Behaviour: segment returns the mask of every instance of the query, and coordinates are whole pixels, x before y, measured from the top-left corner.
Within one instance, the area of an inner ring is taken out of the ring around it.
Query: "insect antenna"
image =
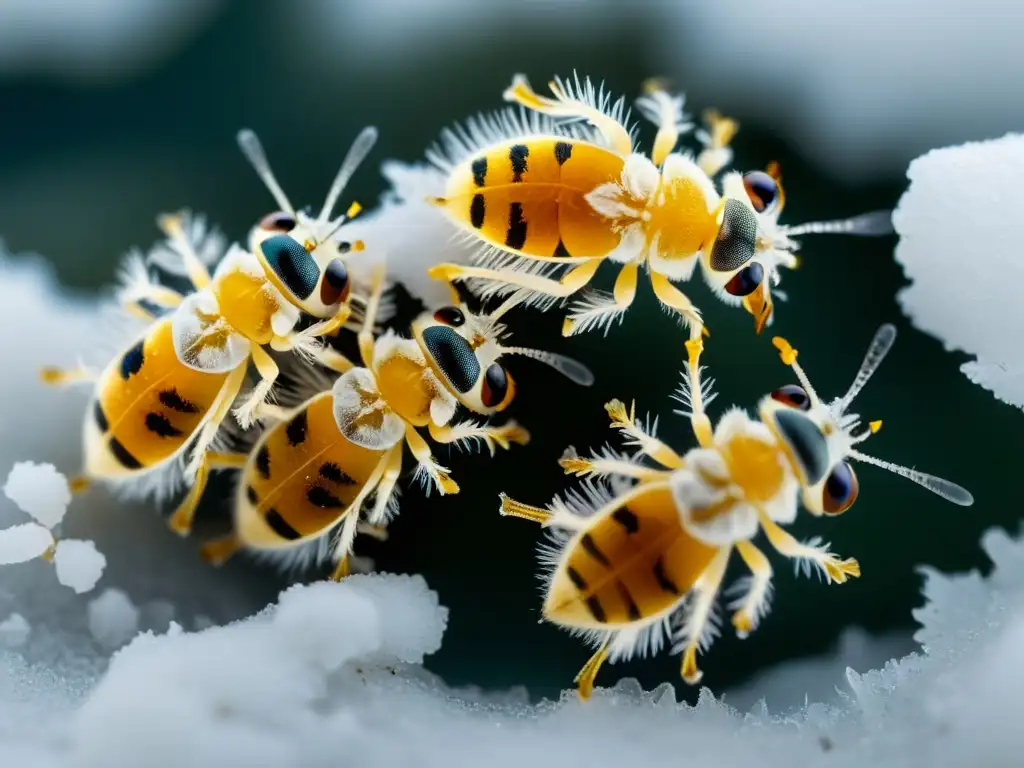
[[[950,481],[922,472],[873,457],[851,449],[848,455],[856,460],[885,469],[910,480],[918,484],[945,499],[960,506],[971,506],[974,501],[972,494],[960,486]]]
[[[774,337],[772,341],[773,345],[778,349],[783,363],[789,366],[793,371],[804,390],[813,401],[822,402],[802,368],[797,361],[797,351],[790,345],[788,341],[781,337]]]
[[[779,226],[779,233],[785,236],[798,236],[806,234],[843,234],[865,236],[883,236],[895,233],[892,222],[892,210],[878,210],[852,217],[848,219],[806,223],[792,226]]]
[[[370,126],[363,129],[352,144],[342,163],[326,197],[323,207],[317,219],[318,223],[323,223],[328,220],[343,190],[354,173],[372,149],[378,139],[378,132],[375,127]],[[350,215],[346,214],[337,225],[339,227]]]
[[[571,381],[581,386],[591,386],[595,379],[590,369],[583,364],[571,358],[555,353],[547,351],[521,347],[501,347],[501,355],[517,355],[535,359],[552,367]]]
[[[237,136],[237,141],[242,151],[281,209],[295,216],[295,210],[277,181],[271,169],[263,148],[256,134],[251,129],[242,129]]]
[[[860,368],[848,391],[839,400],[837,406],[838,412],[841,413],[845,411],[878,368],[891,348],[896,338],[896,328],[891,324],[884,324],[877,331],[866,353]]]

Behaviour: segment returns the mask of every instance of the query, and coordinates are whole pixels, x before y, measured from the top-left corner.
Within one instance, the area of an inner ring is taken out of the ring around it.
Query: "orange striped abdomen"
[[[623,499],[624,503],[614,512],[595,521],[571,541],[553,578],[544,607],[544,616],[555,623],[582,628],[613,629],[661,616],[681,600],[710,562],[717,550],[698,541],[684,531],[669,489],[664,487],[647,489],[641,487]]]
[[[357,446],[342,436],[334,421],[331,395],[328,391],[313,399],[289,421],[277,424],[263,436],[250,456],[243,473],[236,503],[235,522],[236,534],[244,545],[259,549],[287,548],[321,536],[341,520],[342,514],[355,498],[385,453]]]
[[[601,257],[615,249],[621,238],[585,199],[585,195],[602,184],[620,181],[625,159],[609,150],[577,139],[551,136],[534,136],[490,146],[452,170],[446,189],[445,209],[455,221],[487,242],[503,249],[539,259],[560,260],[572,257]]]
[[[86,453],[86,464],[89,474],[100,477],[114,477],[153,469],[179,452],[193,437],[223,386],[229,373],[209,373],[197,371],[182,363],[175,352],[170,318],[156,323],[144,338],[131,347],[104,371],[88,418]]]

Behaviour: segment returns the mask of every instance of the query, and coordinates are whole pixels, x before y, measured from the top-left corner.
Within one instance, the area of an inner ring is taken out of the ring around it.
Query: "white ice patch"
[[[26,562],[41,556],[53,545],[53,537],[48,529],[35,523],[25,523],[0,530],[0,565]]]
[[[88,624],[91,635],[103,648],[113,650],[123,645],[136,635],[139,629],[140,611],[135,607],[126,593],[119,589],[108,588],[98,597],[90,601],[88,607]]]
[[[100,578],[106,566],[106,557],[97,550],[95,544],[91,541],[63,539],[57,542],[54,561],[58,581],[65,586],[69,587],[79,594],[92,590]]]
[[[51,464],[38,464],[31,462],[17,462],[11,470],[3,489],[6,496],[10,499],[23,511],[48,528],[52,528],[60,523],[71,500],[71,494],[66,478]]]
[[[17,648],[23,646],[28,640],[31,634],[31,627],[27,620],[19,613],[13,613],[0,623],[0,645],[9,648]]]
[[[910,183],[892,218],[900,237],[895,256],[913,283],[899,294],[899,301],[916,326],[942,339],[948,349],[956,349],[975,355],[977,359],[962,366],[963,373],[1004,401],[1024,408],[1024,346],[1020,342],[1021,287],[1024,283],[1024,259],[1017,225],[1020,205],[1019,183],[1024,174],[1024,135],[1009,135],[1000,139],[935,150],[913,161],[908,172]]]

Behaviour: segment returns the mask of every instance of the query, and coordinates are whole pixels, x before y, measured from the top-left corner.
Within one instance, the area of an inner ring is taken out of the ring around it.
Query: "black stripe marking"
[[[345,507],[344,502],[328,490],[318,485],[314,485],[307,490],[306,497],[309,502],[315,506],[325,509],[335,509]]]
[[[477,187],[481,187],[485,184],[488,167],[488,162],[486,156],[484,156],[472,161],[471,166],[474,182]]]
[[[587,582],[579,573],[576,569],[571,566],[567,566],[567,575],[575,587],[579,590],[583,590],[587,589]]]
[[[621,525],[628,534],[635,534],[639,529],[639,522],[637,516],[627,508],[621,507],[614,512],[612,516],[615,521]]]
[[[599,599],[595,595],[587,598],[585,602],[589,611],[590,611],[596,621],[600,623],[606,623],[607,617]]]
[[[505,245],[513,249],[520,250],[524,246],[527,235],[527,224],[523,217],[523,213],[522,204],[518,202],[511,202],[510,207],[507,233],[506,236]]]
[[[116,438],[111,437],[109,443],[109,449],[117,461],[124,467],[128,469],[140,469],[142,465]]]
[[[560,238],[554,252],[554,256],[564,258],[572,257],[570,253],[567,249],[563,241]]]
[[[259,475],[264,479],[269,479],[270,475],[270,460],[268,447],[265,443],[259,450],[256,455],[255,462],[255,467]]]
[[[127,351],[122,358],[120,368],[120,374],[123,380],[127,380],[142,368],[144,361],[144,338]]]
[[[182,431],[173,426],[168,418],[162,414],[154,412],[149,412],[145,418],[145,426],[151,432],[163,438],[170,438],[182,436]]]
[[[628,618],[632,621],[637,621],[641,619],[641,613],[628,588],[622,581],[617,581],[617,587],[621,597],[626,605]]]
[[[596,560],[602,565],[606,567],[612,567],[607,558],[594,541],[590,533],[586,533],[581,538],[580,543],[583,548],[592,558]]]
[[[181,397],[175,389],[171,388],[160,392],[158,398],[161,403],[172,410],[182,413],[196,414],[200,412],[199,406]]]
[[[509,153],[509,157],[513,174],[512,182],[517,183],[522,182],[522,175],[527,169],[527,158],[529,154],[529,149],[526,145],[520,144],[516,144],[511,147]]]
[[[308,416],[306,411],[300,411],[288,424],[285,430],[288,441],[291,446],[295,446],[299,445],[305,441],[307,436],[308,422]]]
[[[474,228],[479,229],[483,226],[485,215],[485,204],[484,195],[477,193],[472,199],[470,210],[470,217],[471,223]]]
[[[300,538],[299,532],[292,527],[275,509],[272,508],[267,510],[265,519],[270,528],[280,537],[287,540],[294,540]]]
[[[109,423],[98,399],[94,404],[93,414],[97,427],[101,433],[106,433],[109,427]]]
[[[331,482],[342,485],[357,485],[356,480],[342,470],[340,466],[333,462],[323,463],[319,469],[319,475],[323,478]]]
[[[255,489],[252,485],[247,485],[246,490],[246,495],[249,502],[251,504],[254,506],[258,504],[258,495]]]
[[[572,151],[572,145],[566,142],[556,142],[554,149],[554,153],[557,163],[561,166],[571,157]]]
[[[664,591],[677,596],[681,595],[678,587],[668,576],[665,571],[663,559],[660,556],[655,563],[653,569],[653,574],[656,581],[660,588]]]

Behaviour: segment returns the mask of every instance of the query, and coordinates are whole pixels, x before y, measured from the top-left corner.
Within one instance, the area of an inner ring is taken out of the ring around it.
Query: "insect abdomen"
[[[660,616],[680,601],[709,563],[716,550],[696,540],[683,529],[670,492],[666,487],[632,493],[615,512],[596,521],[571,542],[553,578],[544,607],[544,614],[547,619],[567,626],[612,629]]]
[[[330,392],[316,396],[288,421],[277,424],[257,443],[241,476],[235,511],[236,534],[245,546],[260,549],[279,549],[298,545],[324,534],[340,521],[345,510],[362,488],[384,453],[355,445],[342,436],[334,420]]]
[[[193,437],[223,386],[228,374],[199,372],[181,363],[175,351],[170,320],[163,320],[156,324],[145,337],[132,346],[108,367],[100,381],[96,396],[86,417],[90,422],[86,461],[89,473],[98,477],[114,477],[153,469],[179,452]]]
[[[509,141],[486,149],[453,169],[446,188],[445,208],[454,220],[489,243],[506,250],[537,258],[558,260],[573,257],[597,257],[606,255],[618,245],[620,237],[585,199],[585,195],[602,184],[619,181],[624,163],[623,158],[604,148],[568,137],[534,136]]]

